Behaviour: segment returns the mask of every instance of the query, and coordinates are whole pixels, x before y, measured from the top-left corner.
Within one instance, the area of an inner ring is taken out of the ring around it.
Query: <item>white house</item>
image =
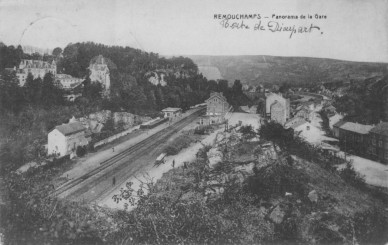
[[[304,120],[300,120],[299,122],[291,126],[291,128],[293,128],[295,133],[299,134],[300,137],[313,144],[320,144],[323,138],[325,138],[323,134],[324,134],[320,129],[311,124],[311,123]]]
[[[173,108],[169,107],[162,110],[162,113],[163,111],[165,117],[176,117],[181,115],[182,111],[182,109],[180,108]]]
[[[272,93],[271,93],[266,96],[266,113],[267,117],[272,118],[270,119],[276,121],[279,123],[284,124],[290,117],[290,100],[285,98],[280,94]]]
[[[88,144],[88,141],[86,133],[86,129],[81,122],[70,122],[70,123],[57,126],[51,131],[49,132],[48,137],[48,155],[55,155],[61,157],[71,154],[73,152],[75,152],[78,146],[84,146]]]

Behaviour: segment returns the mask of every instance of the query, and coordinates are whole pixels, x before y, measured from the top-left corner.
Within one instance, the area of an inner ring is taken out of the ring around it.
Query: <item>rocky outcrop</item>
[[[112,112],[108,110],[104,110],[90,114],[89,115],[89,120],[98,121],[96,122],[105,124],[107,120],[112,117]]]
[[[163,79],[165,78],[165,74],[163,73],[153,72],[149,72],[145,75],[148,77],[148,81],[153,84],[156,85],[166,86],[167,84],[167,82]]]
[[[208,151],[207,155],[210,167],[211,166],[213,166],[218,163],[222,161],[223,159],[223,153],[217,148],[212,148]]]
[[[150,117],[146,117],[140,116],[126,112],[116,112],[114,113],[113,114],[113,119],[115,126],[121,125],[126,129],[130,128],[134,126],[150,120],[152,119]]]
[[[147,121],[151,120],[153,118],[141,116],[126,112],[116,112],[112,113],[111,111],[107,110],[103,110],[98,112],[93,113],[86,117],[82,117],[77,119],[73,118],[71,120],[75,120],[80,122],[88,129],[93,133],[97,133],[101,132],[101,131],[108,120],[112,119],[115,127],[122,126],[125,130],[135,126]]]
[[[277,205],[272,211],[269,216],[269,219],[276,224],[281,224],[283,221],[285,214],[285,213],[280,206],[281,205]]]

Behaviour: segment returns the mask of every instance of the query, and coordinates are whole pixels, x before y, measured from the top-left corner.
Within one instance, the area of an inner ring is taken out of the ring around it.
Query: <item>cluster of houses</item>
[[[333,125],[333,133],[335,137],[339,139],[339,142],[341,149],[347,152],[352,152],[364,157],[377,161],[384,163],[388,163],[388,122],[382,122],[376,125],[366,125],[350,122],[340,121]]]
[[[67,92],[65,96],[68,100],[73,101],[77,97],[81,96],[80,88],[82,88],[85,78],[75,78],[70,75],[66,74],[57,74],[57,66],[55,61],[50,62],[46,62],[41,60],[30,60],[22,59],[18,67],[10,68],[8,70],[14,71],[19,81],[19,85],[22,86],[25,84],[28,74],[32,75],[34,79],[39,77],[43,79],[43,78],[47,73],[51,73],[55,78],[55,83]],[[101,83],[104,90],[104,94],[107,95],[109,94],[110,86],[110,75],[108,66],[105,59],[101,54],[97,58],[92,60],[88,68],[90,72],[90,80],[93,82],[97,82]]]

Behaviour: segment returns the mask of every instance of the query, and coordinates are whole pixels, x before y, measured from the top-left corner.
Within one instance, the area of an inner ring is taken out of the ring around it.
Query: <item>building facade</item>
[[[25,83],[28,75],[30,72],[35,80],[37,78],[39,77],[43,79],[43,78],[46,74],[50,72],[54,77],[56,76],[57,68],[55,61],[52,61],[51,63],[39,60],[30,60],[22,59],[20,63],[18,68],[15,67],[14,70],[16,71],[16,75],[19,81],[19,85],[23,87]]]
[[[224,97],[222,93],[216,92],[212,92],[209,97],[206,101],[205,100],[207,109],[206,111],[206,115],[201,117],[199,123],[202,125],[206,125],[218,123],[221,123],[225,121],[225,115],[230,111],[231,107],[228,103],[226,98]]]
[[[350,122],[346,122],[338,127],[339,143],[341,150],[348,152],[350,151],[355,154],[361,156],[366,156],[369,143],[369,133],[374,126],[372,125],[366,125]]]
[[[64,124],[57,126],[51,131],[49,132],[48,137],[48,155],[53,155],[58,157],[62,157],[70,154],[75,152],[78,146],[84,146],[89,143],[87,137],[86,133],[86,129],[81,122],[69,122],[68,124]]]
[[[217,116],[223,116],[230,110],[230,106],[225,98],[222,93],[216,92],[212,92],[210,95],[209,99],[205,100],[207,108],[206,115]]]
[[[335,136],[338,140],[340,136],[340,128],[344,123],[345,125],[346,121],[339,121],[333,125],[333,130],[334,138]]]
[[[270,93],[266,98],[266,113],[267,117],[281,124],[284,124],[290,117],[290,100],[285,98],[280,94],[272,93]]]
[[[163,114],[164,112],[164,117],[172,118],[181,116],[182,112],[182,109],[180,108],[173,108],[169,107],[162,110]]]
[[[108,94],[110,89],[110,72],[107,64],[105,58],[101,55],[99,55],[95,61],[91,61],[88,69],[90,70],[90,80],[93,82],[97,82],[101,83],[104,90],[105,90],[105,94]]]
[[[388,162],[388,122],[384,122],[380,123],[370,130],[369,135],[370,133],[370,143],[368,148],[368,152],[371,159],[387,164]]]

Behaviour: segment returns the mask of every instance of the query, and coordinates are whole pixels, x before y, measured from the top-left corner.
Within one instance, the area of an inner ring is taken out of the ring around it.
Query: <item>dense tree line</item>
[[[55,84],[55,79],[54,74],[48,73],[42,78],[39,77],[34,79],[31,73],[28,74],[25,84],[21,87],[15,73],[13,71],[3,70],[0,74],[0,111],[8,111],[18,113],[23,107],[38,105],[44,107],[49,107],[55,105],[63,105],[64,101],[63,97],[64,91]]]
[[[166,107],[179,107],[187,109],[190,106],[203,102],[209,95],[210,91],[216,91],[223,92],[231,104],[247,103],[248,99],[243,94],[241,88],[241,84],[238,80],[233,87],[229,89],[227,80],[219,81],[209,81],[198,73],[198,69],[191,59],[183,57],[164,58],[154,53],[149,53],[128,47],[110,46],[89,42],[83,43],[70,44],[63,50],[62,57],[58,63],[58,70],[77,77],[87,77],[89,64],[99,55],[103,55],[110,71],[111,83],[111,98],[102,102],[102,107],[113,111],[124,110],[140,114],[148,111],[158,111]],[[156,73],[159,77],[164,76],[164,80],[168,86],[154,85],[149,82],[150,73]]]

